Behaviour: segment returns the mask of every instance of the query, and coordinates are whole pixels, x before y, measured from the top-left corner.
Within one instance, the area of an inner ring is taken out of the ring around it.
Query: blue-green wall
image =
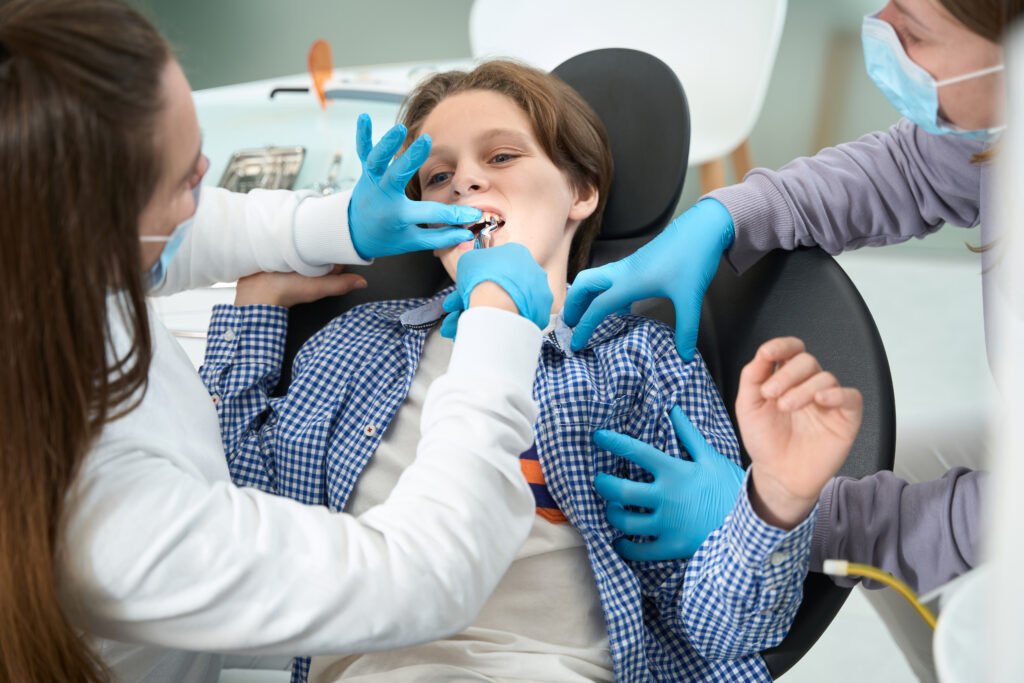
[[[304,72],[308,47],[319,37],[331,42],[335,66],[345,66],[467,57],[470,53],[467,18],[473,0],[437,0],[431,3],[406,0],[170,0],[128,0],[151,17],[174,44],[194,89],[204,88]]]
[[[468,18],[472,0],[363,0],[128,0],[148,13],[175,45],[193,87],[197,89],[305,72],[308,47],[317,37],[329,40],[332,46],[335,67],[469,57]],[[824,145],[834,144],[889,125],[898,117],[864,73],[859,46],[861,17],[884,4],[883,0],[790,0],[786,25],[765,105],[751,138],[755,164],[775,168],[797,156],[812,154]],[[680,207],[689,206],[697,197],[697,173],[689,176]]]

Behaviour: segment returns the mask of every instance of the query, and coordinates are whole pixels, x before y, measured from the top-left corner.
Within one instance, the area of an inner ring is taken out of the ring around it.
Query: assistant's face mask
[[[862,29],[862,39],[867,73],[893,106],[905,117],[929,133],[938,135],[949,134],[976,139],[988,139],[1005,129],[1005,125],[986,129],[970,130],[961,129],[942,119],[939,114],[938,88],[1002,71],[1004,66],[1000,65],[972,72],[937,82],[928,72],[909,58],[892,26],[875,15],[869,15],[864,18]]]
[[[198,210],[199,201],[201,190],[201,184],[197,184],[192,191],[194,202],[195,210],[189,218],[175,227],[171,234],[164,236],[139,236],[140,242],[166,242],[158,260],[150,268],[147,275],[149,289],[153,290],[161,285],[166,277],[167,270],[174,256],[180,247],[186,235],[194,220],[195,214]]]

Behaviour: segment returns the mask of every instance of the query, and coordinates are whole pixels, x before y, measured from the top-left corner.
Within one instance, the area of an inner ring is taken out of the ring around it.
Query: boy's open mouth
[[[489,248],[492,244],[492,233],[502,228],[505,224],[505,220],[494,214],[485,212],[482,221],[467,227],[474,233],[474,248]]]
[[[497,214],[486,211],[483,213],[482,220],[474,224],[461,226],[471,231],[474,237],[473,242],[475,248],[486,248],[491,246],[491,237],[493,233],[504,227],[506,223],[503,217]],[[419,224],[419,227],[426,228],[437,228],[452,227],[444,224]]]
[[[466,227],[473,232],[475,236],[480,235],[485,229],[488,233],[492,233],[502,228],[505,224],[504,220],[496,216],[490,215],[492,216],[485,216],[484,219],[477,223]]]

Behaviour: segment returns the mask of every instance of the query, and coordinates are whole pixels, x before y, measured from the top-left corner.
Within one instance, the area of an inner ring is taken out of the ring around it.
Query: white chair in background
[[[788,0],[639,0],[630,3],[614,0],[475,0],[470,17],[470,40],[473,58],[511,57],[548,70],[579,53],[606,47],[621,47],[641,50],[659,57],[675,71],[687,94],[691,115],[690,164],[700,165],[701,193],[726,184],[725,158],[730,156],[737,179],[754,167],[748,139],[763,105],[780,41]]]

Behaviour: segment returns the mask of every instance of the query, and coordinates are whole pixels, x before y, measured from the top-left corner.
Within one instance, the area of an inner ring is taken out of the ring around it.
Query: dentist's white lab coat
[[[91,635],[119,680],[216,681],[222,660],[218,653],[306,655],[393,649],[455,633],[469,625],[513,559],[532,526],[534,503],[516,457],[530,445],[536,409],[530,395],[540,347],[540,330],[523,318],[495,309],[473,309],[462,316],[449,371],[432,385],[422,415],[422,438],[416,459],[386,502],[357,518],[231,485],[214,405],[186,355],[154,315],[152,320],[154,355],[143,404],[125,417],[107,425],[67,497],[65,549],[58,567],[62,600],[73,621]],[[361,262],[351,244],[346,223],[347,195],[323,199],[280,192],[255,192],[245,196],[205,188],[195,224],[172,265],[161,294],[234,278],[260,270],[293,270],[313,275],[326,272],[328,263]],[[112,326],[122,348],[127,348],[126,329],[113,313]],[[484,362],[496,345],[503,349],[503,363]]]

